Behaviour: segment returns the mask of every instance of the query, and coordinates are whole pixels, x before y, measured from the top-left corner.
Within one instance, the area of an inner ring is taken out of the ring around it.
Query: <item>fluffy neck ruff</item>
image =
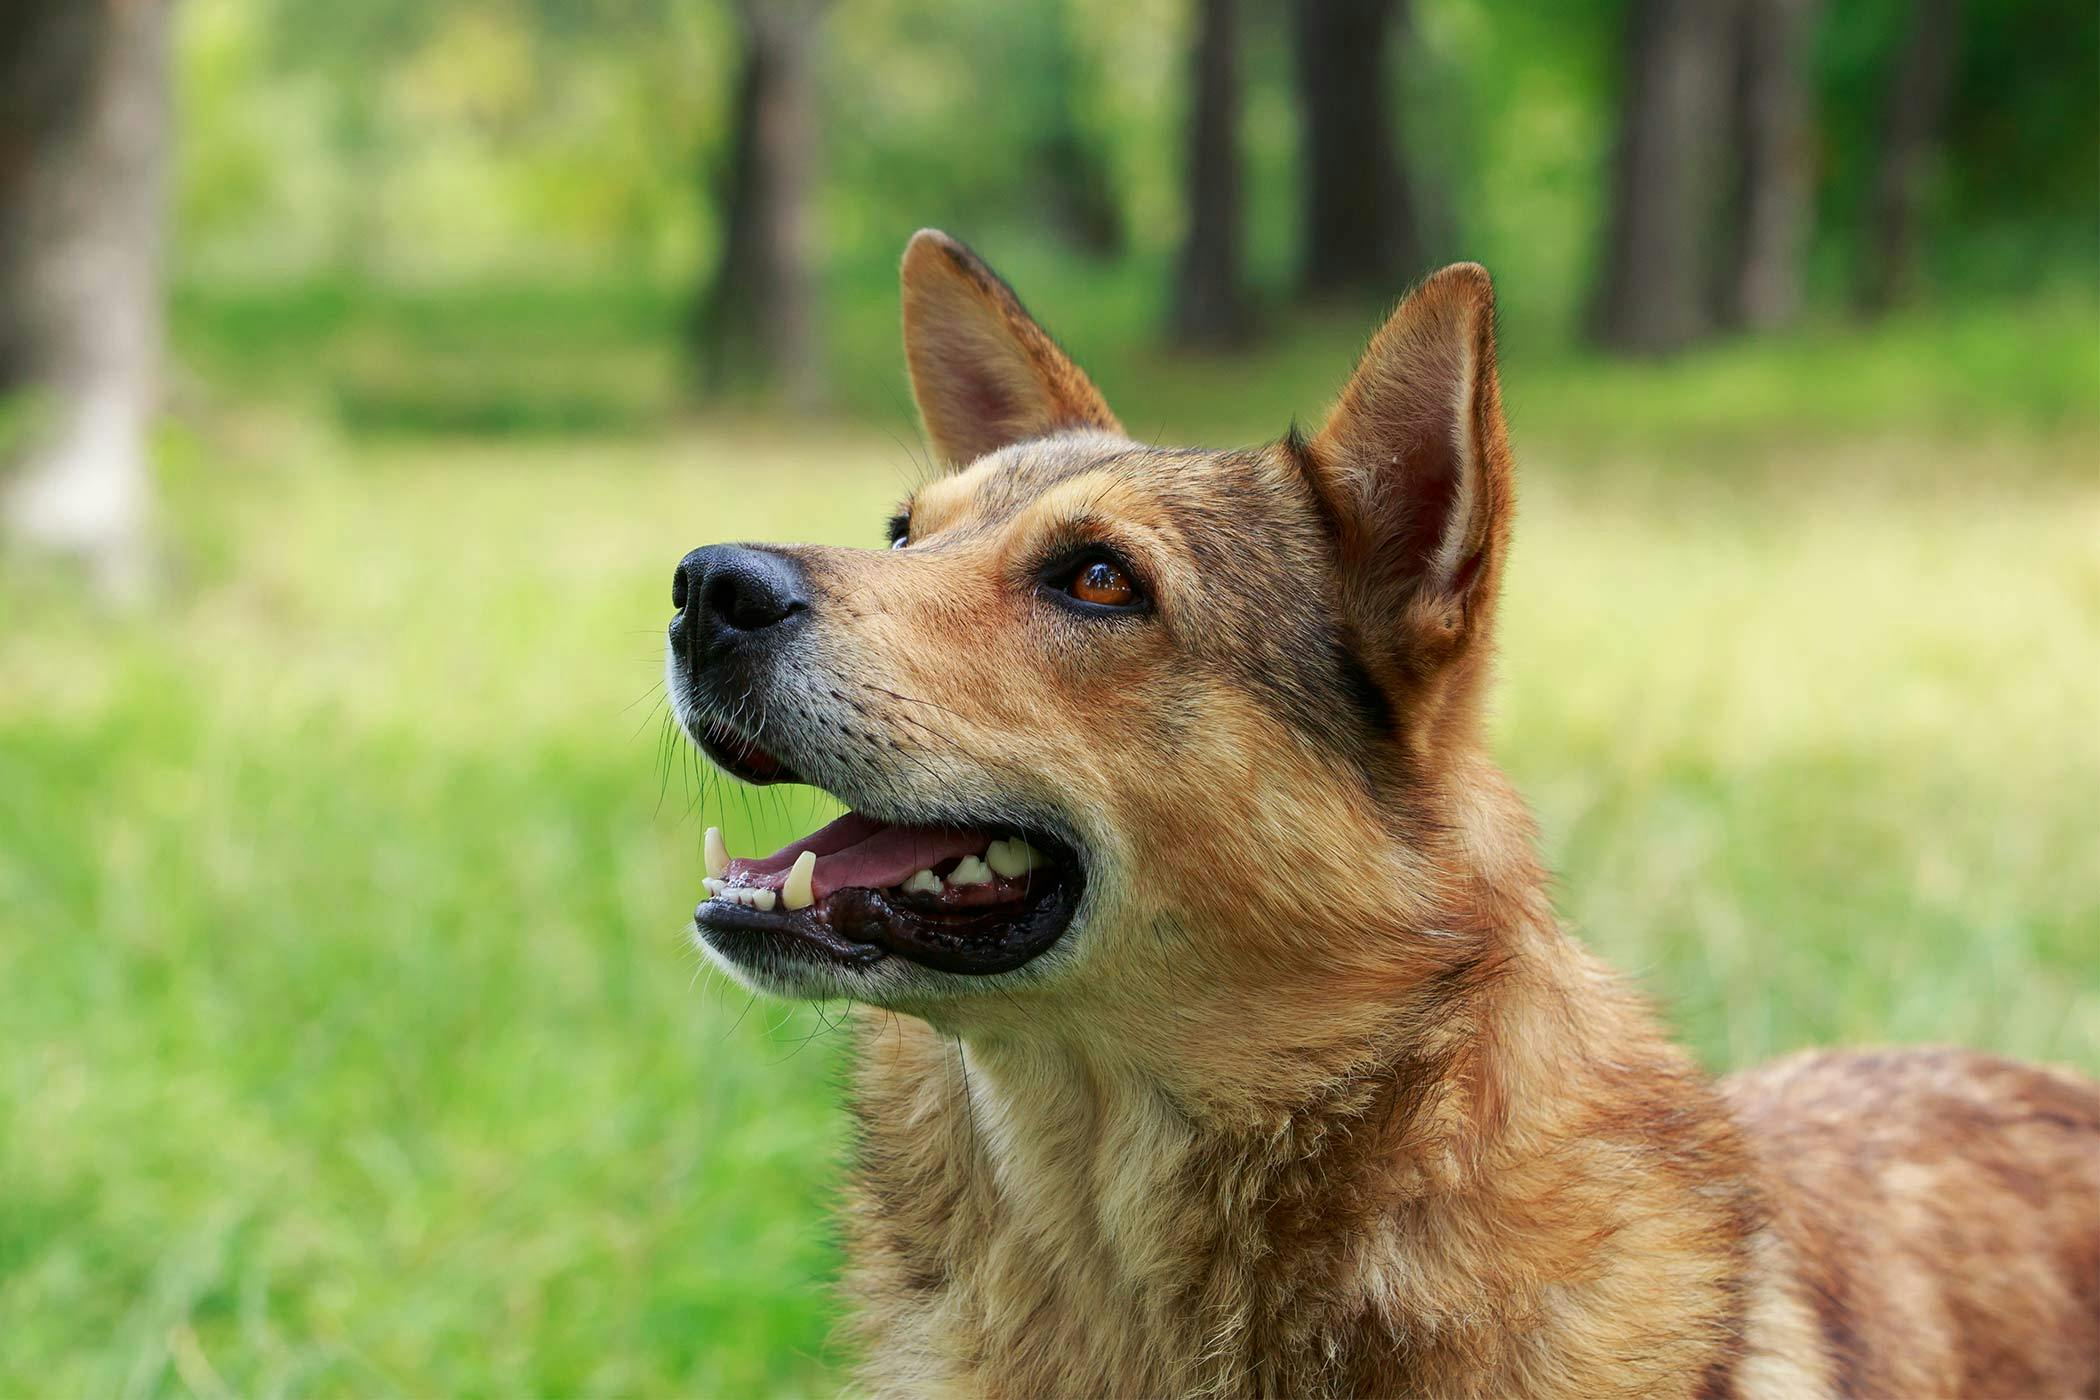
[[[847,1287],[870,1382],[886,1392],[1617,1394],[1666,1392],[1727,1362],[1740,1341],[1746,1258],[1760,1215],[1736,1134],[1699,1073],[1661,1038],[1648,1012],[1548,921],[1522,917],[1495,930],[1495,956],[1446,986],[1425,989],[1437,1012],[1401,1007],[1391,1037],[1339,1069],[1322,1056],[1320,1089],[1237,1113],[1192,1105],[1155,1075],[1106,1060],[1082,1040],[1039,1037],[945,1039],[917,1021],[863,1018]]]

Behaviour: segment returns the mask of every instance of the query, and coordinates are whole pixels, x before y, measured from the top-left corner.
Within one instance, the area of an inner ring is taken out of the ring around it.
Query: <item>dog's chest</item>
[[[1185,1126],[1150,1097],[1040,1071],[1025,1076],[972,1062],[967,1099],[925,1087],[891,1098],[900,1086],[863,1085],[849,1292],[875,1381],[898,1390],[953,1384],[970,1391],[1152,1393],[1204,1389],[1247,1365],[1248,1330],[1268,1310],[1256,1305],[1258,1275],[1249,1263],[1256,1220]]]

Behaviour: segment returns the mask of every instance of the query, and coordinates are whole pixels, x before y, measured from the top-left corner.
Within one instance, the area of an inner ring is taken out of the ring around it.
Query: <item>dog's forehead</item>
[[[913,501],[914,533],[967,526],[998,528],[1047,499],[1117,514],[1137,512],[1180,526],[1177,534],[1227,526],[1242,538],[1306,505],[1306,493],[1295,472],[1268,450],[1237,452],[1148,446],[1106,433],[1069,433],[1013,444],[921,489]],[[1086,481],[1102,489],[1071,494],[1059,488]]]
[[[1152,447],[1107,434],[1066,434],[1012,445],[923,487],[912,503],[911,533],[968,540],[1078,516],[1131,521],[1147,539],[1172,551],[1170,566],[1174,605],[1166,614],[1178,664],[1179,699],[1155,707],[1165,730],[1196,740],[1203,684],[1229,684],[1286,725],[1310,734],[1361,768],[1370,746],[1392,736],[1394,717],[1333,606],[1334,542],[1295,440],[1239,451]]]

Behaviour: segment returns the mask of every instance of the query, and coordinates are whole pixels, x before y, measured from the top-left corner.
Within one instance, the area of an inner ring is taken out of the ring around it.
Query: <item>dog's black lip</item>
[[[693,741],[714,764],[745,783],[756,786],[806,782],[787,763],[771,750],[745,738],[718,720],[707,720],[699,730]],[[742,761],[742,756],[726,747],[725,740],[733,740],[743,748],[761,753],[776,766],[769,772],[756,771]]]
[[[782,935],[806,952],[820,955],[814,959],[859,967],[878,962],[889,954],[882,946],[844,939],[809,911],[764,911],[731,902],[709,900],[696,907],[695,920],[705,936],[718,935],[748,943],[753,952],[769,947],[779,951]]]
[[[762,911],[726,900],[706,900],[695,909],[694,920],[703,937],[719,951],[739,961],[770,951],[833,967],[861,969],[892,956],[941,972],[978,976],[1015,970],[1035,959],[1063,937],[1076,913],[1086,882],[1085,865],[1069,842],[1007,822],[994,822],[991,830],[1019,830],[1030,843],[1049,853],[1057,878],[1027,900],[1018,914],[1003,918],[995,908],[980,915],[931,915],[881,890],[853,888],[833,892],[820,909]],[[981,829],[987,824],[971,822],[962,824]]]

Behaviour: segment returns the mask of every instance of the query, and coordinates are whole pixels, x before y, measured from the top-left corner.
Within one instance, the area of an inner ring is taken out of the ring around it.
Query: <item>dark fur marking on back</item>
[[[1859,1397],[1867,1394],[1865,1380],[1866,1360],[1865,1345],[1852,1320],[1849,1282],[1833,1254],[1826,1262],[1824,1276],[1809,1280],[1808,1292],[1832,1363],[1832,1379],[1836,1394],[1841,1397]]]
[[[1697,1400],[1733,1400],[1736,1394],[1735,1381],[1735,1372],[1738,1355],[1732,1351],[1714,1361],[1705,1372],[1695,1393]]]
[[[1719,1344],[1720,1350],[1703,1373],[1696,1394],[1697,1400],[1733,1400],[1737,1393],[1736,1372],[1747,1347],[1747,1304],[1745,1294],[1745,1273],[1749,1266],[1746,1235],[1733,1242],[1732,1251],[1736,1257],[1739,1271],[1725,1282],[1729,1302],[1726,1323]]]

